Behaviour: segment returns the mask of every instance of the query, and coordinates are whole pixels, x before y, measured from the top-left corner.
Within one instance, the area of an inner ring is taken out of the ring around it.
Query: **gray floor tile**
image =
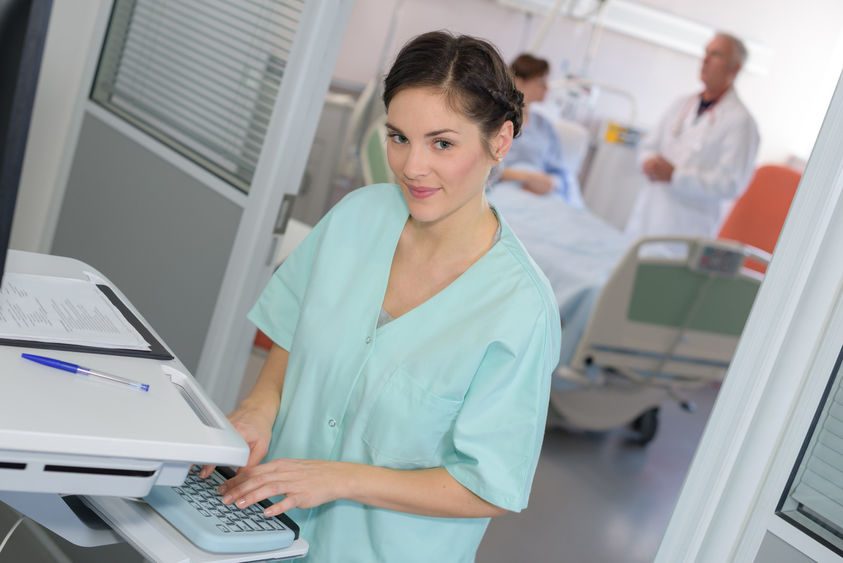
[[[714,387],[705,387],[687,395],[696,402],[697,410],[689,414],[673,402],[662,404],[658,431],[653,441],[643,447],[630,442],[631,433],[625,429],[602,432],[578,432],[554,429],[547,432],[535,478],[528,508],[518,514],[509,514],[493,519],[478,551],[477,563],[548,562],[581,563],[645,563],[653,560],[717,393]]]

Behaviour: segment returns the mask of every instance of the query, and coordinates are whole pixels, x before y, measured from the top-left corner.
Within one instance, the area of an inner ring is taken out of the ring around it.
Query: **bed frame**
[[[570,364],[557,369],[555,375],[575,385],[573,390],[551,392],[551,406],[564,420],[587,429],[602,430],[630,423],[640,434],[640,441],[646,443],[655,435],[659,404],[669,396],[676,398],[686,408],[691,409],[693,404],[682,399],[681,391],[720,381],[724,377],[764,275],[746,266],[748,259],[769,263],[770,254],[753,247],[729,241],[680,237],[640,239],[628,250],[603,287]],[[665,245],[686,251],[682,257],[669,257]]]

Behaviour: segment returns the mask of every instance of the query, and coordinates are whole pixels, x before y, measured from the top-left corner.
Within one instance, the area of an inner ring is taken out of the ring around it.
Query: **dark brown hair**
[[[383,101],[387,108],[396,94],[405,88],[424,87],[433,88],[442,92],[451,107],[478,125],[485,139],[489,140],[507,120],[512,122],[515,136],[519,133],[522,120],[523,96],[515,87],[513,79],[498,50],[490,43],[481,39],[465,35],[456,36],[444,31],[427,32],[414,38],[401,49],[384,81]]]
[[[520,55],[511,63],[510,68],[514,76],[522,80],[528,80],[548,75],[550,70],[548,61],[526,53]]]

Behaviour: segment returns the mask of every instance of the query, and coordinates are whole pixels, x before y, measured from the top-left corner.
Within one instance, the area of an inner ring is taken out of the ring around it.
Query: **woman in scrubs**
[[[247,465],[220,488],[224,502],[244,507],[270,497],[276,503],[264,511],[269,515],[286,512],[301,526],[301,535],[310,545],[307,561],[472,561],[490,517],[525,508],[542,441],[551,374],[559,358],[560,322],[551,287],[504,221],[487,203],[483,190],[491,168],[504,157],[521,124],[522,99],[496,49],[482,40],[435,31],[413,39],[401,50],[385,81],[387,160],[399,182],[356,189],[335,206],[276,272],[249,317],[275,342],[252,392],[228,418],[251,447]]]

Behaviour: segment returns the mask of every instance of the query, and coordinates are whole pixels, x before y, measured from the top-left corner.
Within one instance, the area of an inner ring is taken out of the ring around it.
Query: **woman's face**
[[[477,124],[450,108],[442,95],[435,90],[426,88],[409,88],[399,92],[392,99],[387,110],[387,155],[389,164],[402,190],[412,218],[425,223],[437,222],[446,218],[483,210],[483,199],[485,183],[496,157],[502,158],[511,144],[512,124],[508,121],[489,143],[484,140]]]
[[[539,102],[543,101],[548,89],[548,84],[547,75],[544,75],[527,79],[516,78],[516,86],[524,95],[524,101],[525,105],[535,102]]]

